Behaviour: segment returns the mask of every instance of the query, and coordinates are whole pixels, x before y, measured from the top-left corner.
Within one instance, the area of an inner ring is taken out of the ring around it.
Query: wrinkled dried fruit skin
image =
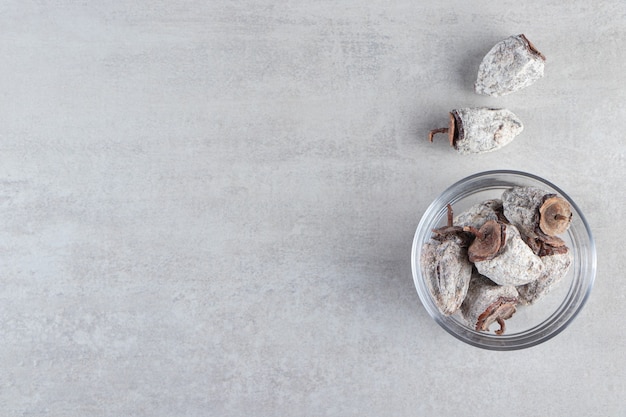
[[[510,285],[498,285],[478,273],[474,272],[472,276],[467,294],[461,306],[461,312],[463,317],[470,327],[478,331],[488,331],[491,324],[497,321],[501,326],[501,332],[496,331],[497,334],[501,334],[504,330],[504,324],[503,320],[510,318],[514,313],[518,295],[516,288]]]
[[[544,234],[540,228],[540,210],[543,204],[549,199],[556,198],[566,203],[565,201],[556,195],[535,187],[525,186],[527,187],[514,187],[503,192],[502,197],[504,215],[510,222],[518,227],[520,232],[530,237],[536,237],[538,236],[544,240],[550,240],[550,236]],[[562,231],[568,230],[570,220],[568,220]],[[571,210],[569,216],[571,220]]]
[[[542,257],[550,255],[566,253],[568,249],[563,240],[557,237],[551,237],[547,239],[543,237],[522,235],[522,237],[525,242],[531,249],[538,256]]]
[[[490,220],[497,220],[501,219],[503,210],[502,201],[498,199],[491,200],[486,200],[471,207],[460,214],[454,219],[454,225],[462,227],[469,226],[478,229],[486,222]]]
[[[534,48],[523,35],[517,35],[505,39],[497,43],[484,57],[479,67],[477,79],[475,83],[475,93],[497,97],[506,95],[529,86],[544,76],[545,57]]]
[[[457,132],[454,148],[461,154],[477,154],[489,152],[497,150],[510,143],[523,129],[523,125],[520,119],[512,112],[506,109],[478,108],[462,108],[451,111],[457,120],[456,126]]]
[[[467,257],[467,250],[462,238],[452,237],[443,241],[431,240],[422,247],[421,265],[426,277],[426,283],[433,298],[442,314],[450,315],[458,310],[467,292],[471,276],[472,266]]]
[[[539,208],[542,203],[547,191],[534,187],[514,187],[504,191],[502,195],[503,209],[505,217],[523,233],[530,236],[535,235],[535,230],[538,224],[539,218]]]
[[[544,270],[540,277],[536,280],[525,285],[517,287],[520,303],[527,305],[533,304],[542,298],[552,290],[568,273],[572,260],[572,255],[568,252],[541,257],[544,266]]]
[[[543,264],[541,260],[523,240],[519,232],[515,226],[511,225],[504,225],[505,229],[505,241],[499,253],[494,258],[475,262],[475,266],[479,273],[487,277],[499,285],[523,285],[537,279],[543,271]]]

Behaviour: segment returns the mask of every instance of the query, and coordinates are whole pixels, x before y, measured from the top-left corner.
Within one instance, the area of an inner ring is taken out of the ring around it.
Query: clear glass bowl
[[[555,336],[567,327],[581,310],[590,294],[596,274],[596,253],[594,241],[589,227],[581,211],[568,195],[556,186],[540,177],[523,172],[501,170],[479,173],[466,178],[454,184],[444,191],[426,210],[416,230],[412,248],[412,269],[414,281],[418,294],[424,306],[432,318],[449,333],[462,341],[474,346],[491,350],[513,350],[531,347],[546,341]],[[445,316],[440,313],[426,285],[420,261],[422,246],[431,239],[433,229],[445,225],[447,221],[447,203],[452,205],[455,215],[482,201],[501,197],[503,191],[514,186],[534,186],[557,194],[564,198],[571,204],[573,216],[570,228],[564,235],[560,236],[571,250],[573,261],[566,277],[545,297],[530,306],[518,306],[517,311],[506,323],[506,333],[498,336],[492,332],[479,332],[468,326],[458,312],[451,316]]]

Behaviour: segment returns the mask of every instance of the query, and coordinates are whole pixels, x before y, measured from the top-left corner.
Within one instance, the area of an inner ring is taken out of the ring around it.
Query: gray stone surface
[[[511,416],[624,415],[626,405],[626,333],[619,327],[626,312],[626,262],[620,245],[624,229],[626,154],[623,130],[626,120],[625,2],[618,1],[475,2],[303,1],[120,1],[93,2],[5,0],[0,7],[0,214],[0,414],[10,416],[445,416],[506,414]],[[583,312],[564,332],[543,345],[517,352],[493,353],[462,344],[440,328],[422,308],[412,282],[409,257],[413,233],[425,208],[447,185],[479,170],[515,168],[546,177],[571,194],[586,215],[595,235],[599,258],[596,286]],[[466,106],[510,107],[525,123],[525,131],[499,152],[469,157],[456,154],[445,141],[428,143],[426,136],[450,109]],[[498,40],[524,32],[546,56],[546,76],[527,89],[499,99],[474,94],[473,85],[480,60]]]

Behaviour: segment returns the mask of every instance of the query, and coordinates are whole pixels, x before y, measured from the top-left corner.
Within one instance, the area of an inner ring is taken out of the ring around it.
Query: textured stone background
[[[7,416],[297,416],[626,415],[626,334],[621,326],[626,312],[626,262],[623,250],[626,162],[623,128],[626,124],[626,3],[619,1],[291,1],[46,1],[4,0],[0,6],[0,262],[0,414]],[[477,171],[502,168],[519,169],[546,177],[568,191],[587,215],[598,245],[598,278],[586,308],[568,330],[543,345],[517,352],[488,352],[459,343],[431,320],[421,305],[412,282],[409,254],[414,230],[426,206],[449,184]],[[446,122],[451,107],[508,106],[527,124],[524,133],[500,153],[461,158],[442,141],[427,144],[425,132]],[[474,95],[472,85],[480,59],[500,38],[524,32],[548,58],[545,78],[520,93],[498,99]]]

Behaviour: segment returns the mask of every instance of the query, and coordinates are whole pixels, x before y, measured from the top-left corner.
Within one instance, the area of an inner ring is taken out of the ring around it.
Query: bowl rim
[[[559,334],[569,326],[577,316],[587,302],[594,284],[597,270],[597,257],[595,243],[591,229],[581,210],[568,194],[550,181],[531,173],[515,170],[490,170],[476,173],[465,177],[449,186],[435,198],[425,210],[415,231],[411,252],[411,267],[414,284],[421,302],[428,313],[444,330],[456,338],[470,345],[488,350],[505,351],[529,348],[545,342]],[[465,327],[461,330],[474,333],[474,338],[466,337],[454,331],[447,322],[451,322],[437,310],[433,311],[424,297],[430,295],[420,290],[418,280],[421,276],[421,271],[418,275],[419,259],[416,258],[420,252],[418,239],[421,231],[426,225],[428,215],[438,207],[440,200],[450,201],[450,197],[454,195],[454,190],[463,185],[474,181],[480,178],[492,177],[497,175],[525,177],[543,184],[555,191],[569,202],[579,218],[583,226],[588,239],[589,247],[588,267],[591,272],[586,287],[575,309],[565,321],[547,333],[537,338],[529,338],[532,331],[547,322],[551,323],[563,307],[563,303],[542,323],[520,333],[509,335],[494,336],[486,333],[482,334]],[[491,340],[492,344],[480,343],[481,338],[485,340]]]

